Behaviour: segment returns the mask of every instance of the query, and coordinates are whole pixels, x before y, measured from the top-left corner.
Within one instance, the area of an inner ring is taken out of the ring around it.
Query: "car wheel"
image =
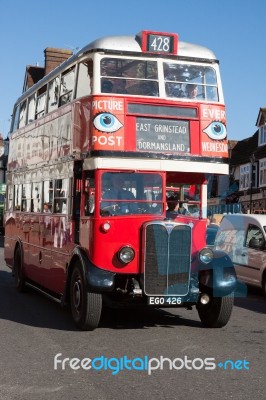
[[[86,281],[80,263],[76,263],[73,269],[71,277],[70,286],[70,306],[73,319],[76,325],[79,329],[84,330],[91,331],[97,328],[100,320],[102,308],[102,295],[98,293],[93,293],[88,290]]]
[[[26,289],[25,278],[23,272],[22,260],[22,256],[21,249],[19,248],[17,248],[15,252],[14,259],[14,266],[13,270],[15,279],[15,286],[18,292],[24,292]]]
[[[226,296],[219,298],[212,298],[208,304],[204,305],[198,305],[197,308],[200,319],[204,327],[211,328],[220,328],[226,325],[230,318],[232,312],[234,300],[233,296]]]

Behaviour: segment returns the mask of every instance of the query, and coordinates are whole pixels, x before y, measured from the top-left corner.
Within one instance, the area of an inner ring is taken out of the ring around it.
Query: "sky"
[[[44,48],[49,47],[64,48],[76,51],[97,38],[112,35],[134,35],[143,30],[150,30],[177,33],[180,41],[190,42],[210,48],[219,60],[220,64],[226,108],[228,140],[242,140],[253,135],[257,129],[256,123],[260,108],[266,106],[266,53],[265,49],[266,39],[266,0],[162,0],[137,0],[133,1],[119,0],[103,0],[99,1],[81,0],[48,0],[41,2],[30,0],[0,0],[0,43],[1,47],[0,68],[0,133],[6,138],[10,128],[10,119],[15,101],[22,93],[26,65],[44,65]]]

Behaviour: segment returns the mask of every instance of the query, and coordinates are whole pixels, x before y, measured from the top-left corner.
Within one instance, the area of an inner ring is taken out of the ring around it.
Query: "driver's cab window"
[[[129,215],[132,214],[160,214],[163,212],[162,189],[162,176],[157,173],[143,173],[111,172],[106,172],[102,174],[101,187],[101,195],[100,212],[101,216]]]

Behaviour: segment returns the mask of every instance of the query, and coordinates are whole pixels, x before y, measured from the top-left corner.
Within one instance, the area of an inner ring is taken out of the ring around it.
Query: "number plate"
[[[181,297],[171,296],[149,296],[148,299],[148,304],[151,305],[163,306],[170,305],[178,305],[182,304],[182,299]]]

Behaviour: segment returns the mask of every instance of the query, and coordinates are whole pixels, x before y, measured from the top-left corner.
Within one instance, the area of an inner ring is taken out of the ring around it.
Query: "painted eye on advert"
[[[99,114],[94,118],[93,123],[95,127],[98,131],[110,133],[112,133],[120,129],[123,125],[115,116],[110,113],[109,113],[104,112]]]
[[[227,135],[227,131],[225,125],[222,123],[218,121],[214,121],[210,124],[209,124],[207,128],[203,129],[203,133],[204,132],[212,139],[217,140],[221,140],[225,139]]]

